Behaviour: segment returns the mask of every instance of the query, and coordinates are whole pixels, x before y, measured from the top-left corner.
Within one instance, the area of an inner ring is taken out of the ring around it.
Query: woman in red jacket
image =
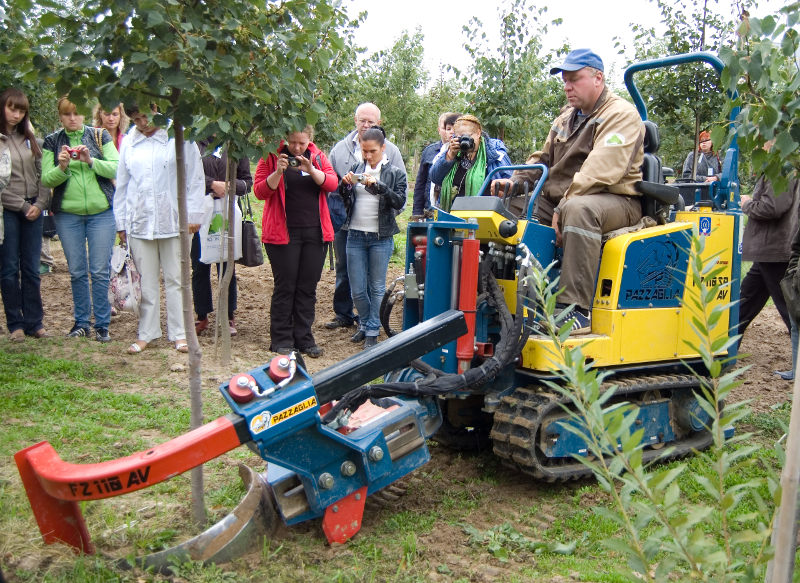
[[[328,210],[326,193],[337,189],[338,178],[326,156],[313,144],[313,128],[308,126],[302,130],[288,134],[286,140],[280,143],[277,152],[259,160],[255,174],[254,191],[257,198],[265,201],[262,220],[262,238],[273,273],[274,287],[270,310],[271,350],[285,355],[295,349],[313,358],[321,356],[323,351],[315,342],[311,329],[315,317],[316,289],[323,267],[325,255],[325,243],[333,240],[334,234]]]

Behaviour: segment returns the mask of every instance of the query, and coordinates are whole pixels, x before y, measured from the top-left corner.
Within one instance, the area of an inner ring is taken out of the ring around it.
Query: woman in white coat
[[[178,351],[188,352],[185,332],[182,304],[180,266],[181,255],[178,218],[175,145],[165,130],[152,124],[147,115],[133,106],[128,112],[135,126],[122,143],[116,181],[117,185],[113,205],[118,234],[123,243],[127,240],[130,250],[141,276],[142,295],[137,340],[127,349],[130,354],[140,353],[152,341],[161,337],[159,271],[163,272],[167,313],[167,336]],[[186,188],[189,228],[190,234],[198,231],[202,222],[205,182],[201,158],[196,144],[187,141],[185,151]]]

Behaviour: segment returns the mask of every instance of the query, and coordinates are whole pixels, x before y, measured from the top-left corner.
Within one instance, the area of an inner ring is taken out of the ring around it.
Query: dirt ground
[[[236,323],[238,334],[232,341],[232,358],[229,366],[221,366],[216,355],[211,327],[199,337],[203,353],[204,386],[207,378],[213,387],[227,376],[258,366],[268,361],[273,355],[269,350],[269,303],[273,282],[269,262],[256,268],[237,267],[239,295]],[[751,407],[760,413],[788,400],[791,395],[791,383],[780,379],[773,371],[790,369],[791,353],[789,335],[775,308],[771,305],[764,309],[749,328],[742,343],[741,352],[750,356],[744,361],[751,366],[744,376],[744,383],[733,395],[736,400],[752,399]],[[355,328],[328,330],[323,324],[333,318],[332,299],[336,275],[326,264],[317,291],[317,311],[313,331],[317,342],[324,350],[323,356],[317,359],[305,358],[309,372],[315,373],[357,352],[361,346],[348,341]],[[140,355],[132,356],[126,354],[125,349],[136,337],[137,323],[134,315],[125,313],[112,319],[110,331],[113,340],[107,347],[108,355],[121,366],[135,370],[140,365],[147,367],[167,355],[173,373],[180,373],[187,357],[176,352],[164,337],[154,342]],[[57,264],[53,273],[42,277],[42,290],[45,312],[45,327],[55,335],[65,335],[73,324],[71,294],[66,263],[59,243],[54,241],[51,248]],[[401,274],[399,266],[390,266],[389,282]],[[162,327],[165,334],[164,307],[162,303]],[[212,282],[217,279],[212,269]]]

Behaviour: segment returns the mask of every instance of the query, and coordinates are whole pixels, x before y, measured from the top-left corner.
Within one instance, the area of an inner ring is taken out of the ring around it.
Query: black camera
[[[288,158],[288,164],[289,166],[294,168],[299,167],[300,163],[297,157],[289,155],[287,158]]]
[[[475,144],[474,140],[471,136],[467,135],[461,135],[456,138],[458,141],[460,149],[462,153],[466,153],[470,151],[474,148]]]

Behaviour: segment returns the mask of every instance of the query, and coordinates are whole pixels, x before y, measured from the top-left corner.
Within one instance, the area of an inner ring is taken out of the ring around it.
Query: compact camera
[[[364,183],[366,179],[367,174],[354,174],[354,177],[358,183]]]
[[[288,159],[288,164],[289,166],[294,168],[299,167],[300,163],[300,161],[296,158],[298,157],[292,156],[291,155],[287,157]]]
[[[79,158],[80,154],[80,150],[77,148],[68,148],[67,150],[71,159],[76,160]]]
[[[474,148],[475,144],[474,140],[471,136],[467,135],[461,135],[456,138],[458,141],[461,152],[466,153],[470,151]]]

